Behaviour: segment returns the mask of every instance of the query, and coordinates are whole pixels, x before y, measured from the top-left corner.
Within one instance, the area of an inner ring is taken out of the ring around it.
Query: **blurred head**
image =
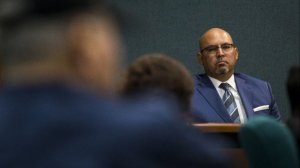
[[[182,112],[190,112],[190,105],[191,97],[193,93],[193,81],[191,76],[189,72],[183,64],[176,60],[166,55],[162,54],[155,53],[153,54],[147,54],[140,57],[130,65],[127,71],[125,84],[123,90],[123,94],[127,95],[131,95],[140,94],[141,92],[152,91],[158,89],[170,93],[176,97],[181,104]]]
[[[83,0],[45,0],[41,1],[37,0],[3,0],[3,8],[1,18],[1,22],[3,33],[1,48],[3,58],[5,82],[15,84],[27,82],[32,83],[47,82],[57,80],[74,84],[83,85],[95,89],[110,90],[113,85],[113,77],[115,75],[119,60],[119,39],[117,27],[107,5],[103,1]]]
[[[198,52],[197,57],[199,63],[203,65],[205,71],[208,75],[221,81],[225,81],[229,79],[234,72],[234,68],[238,59],[238,49],[234,44],[232,39],[228,32],[222,29],[218,28],[211,28],[206,32],[202,35],[199,41],[200,52]]]
[[[300,95],[300,69],[299,65],[295,65],[291,67],[288,74],[287,85],[286,84],[287,88],[288,94],[290,101],[291,108],[292,110],[292,114],[295,115],[300,116],[300,109],[299,105]]]

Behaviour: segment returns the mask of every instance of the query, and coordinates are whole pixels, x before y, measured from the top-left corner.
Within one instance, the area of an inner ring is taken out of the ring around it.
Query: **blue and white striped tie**
[[[228,112],[230,116],[230,117],[234,123],[240,123],[240,119],[236,103],[234,99],[234,97],[232,93],[231,93],[229,89],[230,85],[227,83],[221,83],[219,87],[223,89],[225,92],[222,98],[224,105]]]

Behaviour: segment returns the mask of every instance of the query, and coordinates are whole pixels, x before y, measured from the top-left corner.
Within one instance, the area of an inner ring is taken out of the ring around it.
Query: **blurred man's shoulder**
[[[251,82],[262,84],[262,83],[266,83],[268,81],[263,80],[258,77],[256,77],[243,73],[234,73],[235,78],[237,79],[241,79]]]

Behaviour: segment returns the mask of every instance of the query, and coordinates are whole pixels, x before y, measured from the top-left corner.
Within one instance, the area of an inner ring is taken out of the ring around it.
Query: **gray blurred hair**
[[[67,43],[66,42],[66,24],[55,20],[49,21],[39,21],[26,23],[21,25],[13,30],[10,30],[8,34],[2,35],[3,42],[1,51],[2,49],[3,64],[6,65],[34,62],[47,59],[53,59],[49,57],[54,57],[61,56],[65,51]]]

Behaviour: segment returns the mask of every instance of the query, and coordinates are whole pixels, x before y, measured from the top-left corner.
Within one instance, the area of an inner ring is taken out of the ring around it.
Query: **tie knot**
[[[222,83],[218,86],[221,88],[225,90],[229,90],[230,85],[227,83]]]

